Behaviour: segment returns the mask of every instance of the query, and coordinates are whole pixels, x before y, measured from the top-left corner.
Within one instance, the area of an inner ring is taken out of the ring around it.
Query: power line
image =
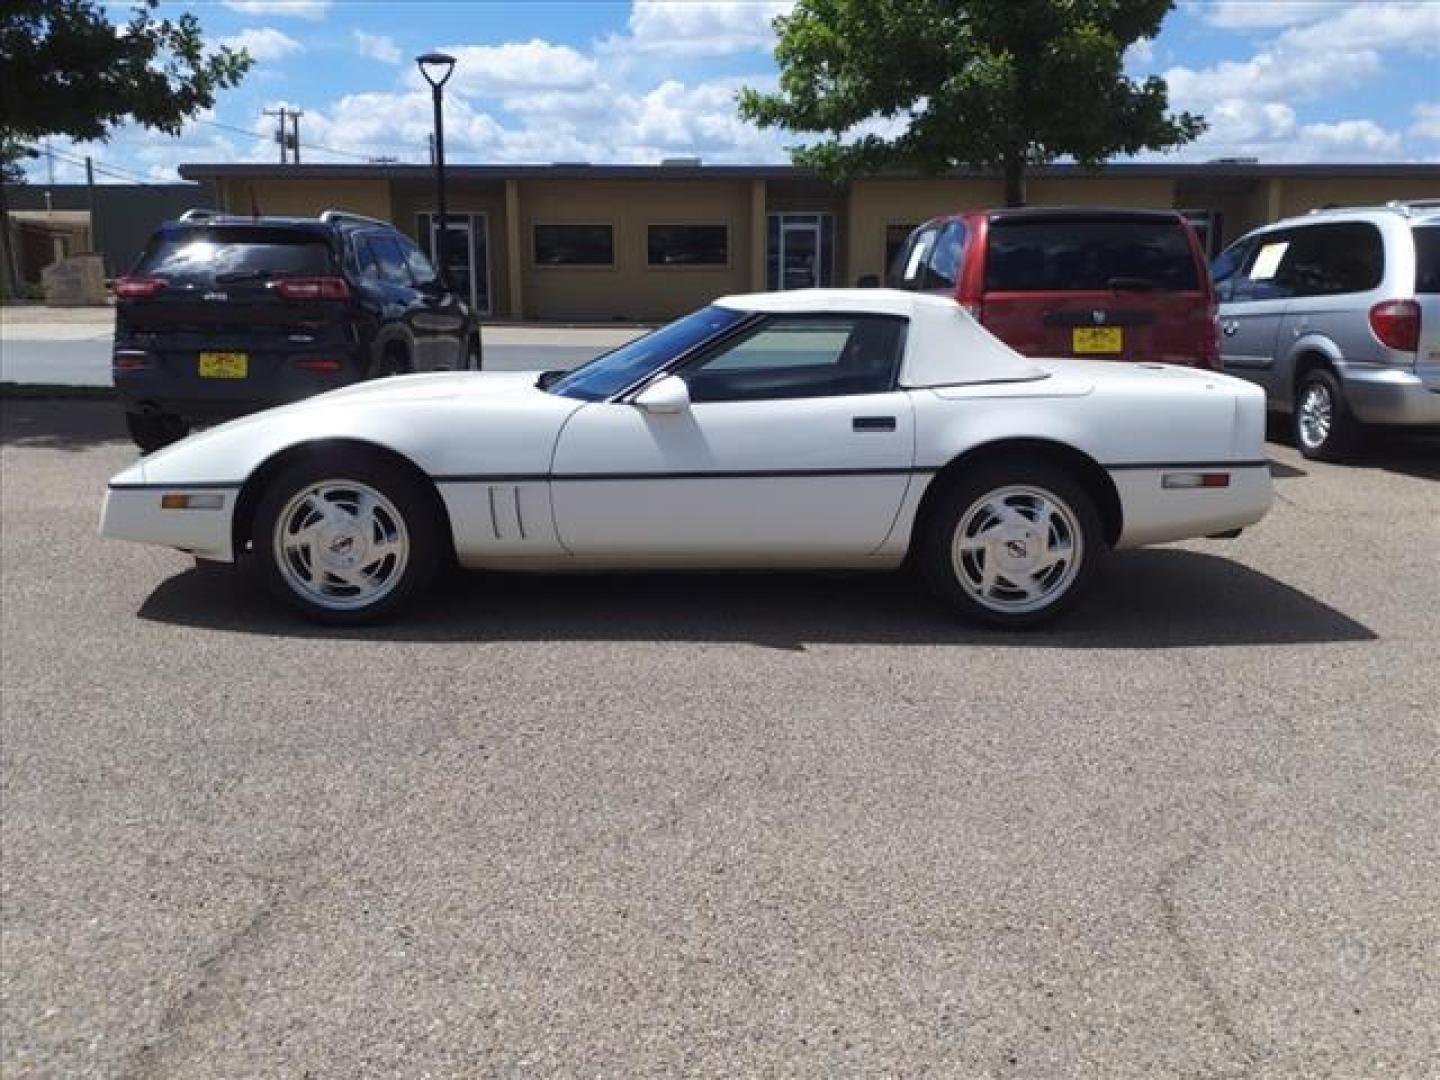
[[[264,137],[253,130],[210,119],[197,117],[191,119],[189,123],[197,123],[236,133],[255,139]],[[307,142],[304,147],[310,151],[321,152],[369,162],[371,155]],[[382,149],[399,149],[414,150],[413,146],[408,143],[381,143],[372,145]],[[275,115],[275,113],[267,111],[265,115]]]
[[[131,172],[118,166],[111,166],[91,158],[90,162],[95,172],[117,179],[131,182],[146,186],[153,186],[152,182],[139,174]],[[44,155],[50,159],[50,183],[53,184],[53,161],[57,159],[80,168],[86,167],[86,159],[73,157],[46,144],[36,150],[38,154]]]

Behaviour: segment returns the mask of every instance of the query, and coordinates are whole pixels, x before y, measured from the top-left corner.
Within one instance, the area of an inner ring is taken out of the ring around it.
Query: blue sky
[[[93,154],[111,179],[174,180],[179,162],[276,161],[272,124],[261,112],[281,106],[302,108],[301,139],[306,162],[355,162],[382,155],[423,162],[431,119],[428,91],[418,80],[412,57],[435,47],[454,53],[460,60],[447,93],[447,159],[463,162],[655,162],[666,156],[696,155],[711,163],[784,162],[786,135],[753,129],[736,118],[732,100],[738,85],[774,85],[771,19],[790,5],[781,2],[550,0],[430,3],[407,0],[220,0],[199,4],[162,3],[160,11],[194,10],[210,40],[246,46],[257,61],[248,78],[177,138],[121,127],[107,145],[82,147],[54,140],[57,155]],[[1440,3],[1433,0],[1181,0],[1154,41],[1138,43],[1126,58],[1131,75],[1163,74],[1170,83],[1172,104],[1205,114],[1212,129],[1172,161],[1250,155],[1266,162],[1440,160]],[[56,180],[77,179],[75,166],[57,159]],[[110,4],[113,19],[124,20],[127,4]],[[30,170],[37,180],[47,175],[43,161]]]

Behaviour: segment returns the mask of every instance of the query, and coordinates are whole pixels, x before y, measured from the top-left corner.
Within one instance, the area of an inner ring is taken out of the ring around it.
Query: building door
[[[767,288],[772,291],[804,288],[829,287],[833,282],[833,217],[827,214],[809,213],[777,213],[768,216]]]
[[[449,224],[449,238],[446,248],[446,266],[441,269],[451,286],[478,314],[492,315],[488,245],[488,215],[484,213],[458,213],[448,212]],[[428,211],[418,214],[418,234],[423,251],[438,264],[434,254],[438,248],[438,216]]]

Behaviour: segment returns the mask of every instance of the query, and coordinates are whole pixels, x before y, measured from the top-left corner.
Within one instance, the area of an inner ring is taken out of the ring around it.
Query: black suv
[[[363,379],[417,371],[479,367],[477,319],[410,239],[386,222],[328,209],[316,219],[230,216],[194,209],[159,228],[129,275],[116,281],[117,312],[112,374],[132,438],[147,453],[182,438],[194,420],[230,417],[298,399]]]

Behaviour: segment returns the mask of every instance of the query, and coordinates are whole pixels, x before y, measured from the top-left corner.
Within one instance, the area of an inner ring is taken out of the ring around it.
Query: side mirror
[[[646,413],[655,414],[675,414],[687,411],[691,403],[687,384],[681,377],[671,375],[664,377],[647,387],[633,399],[634,405]]]

